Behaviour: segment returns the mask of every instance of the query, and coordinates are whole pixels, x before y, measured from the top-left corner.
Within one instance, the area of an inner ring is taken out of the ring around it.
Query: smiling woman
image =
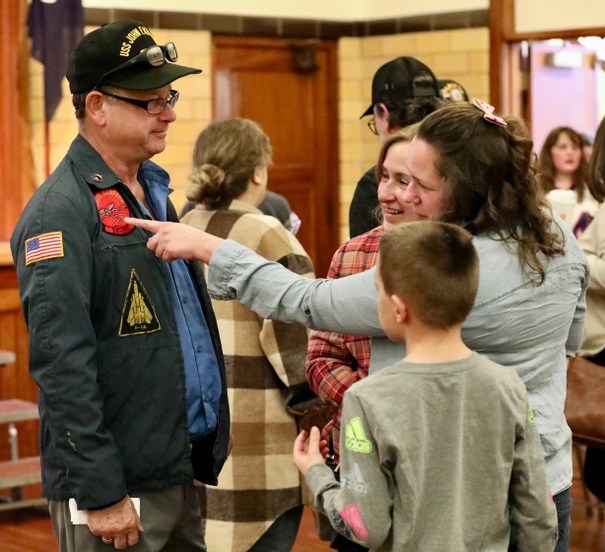
[[[407,161],[409,144],[417,132],[416,124],[387,137],[381,147],[376,169],[380,207],[378,218],[382,217],[383,225],[353,238],[341,246],[334,255],[327,278],[341,278],[367,270],[375,265],[379,241],[384,231],[404,222],[416,219],[412,206],[403,199],[409,180]],[[340,432],[341,406],[344,394],[353,384],[367,376],[370,362],[371,346],[370,338],[323,331],[313,331],[309,337],[305,367],[308,380],[316,393],[336,410],[332,417],[322,429],[322,437],[327,440],[333,464],[338,464],[340,451]],[[344,537],[338,535],[333,543],[337,550],[363,550],[359,545],[345,541]]]
[[[438,153],[430,144],[422,140],[414,140],[410,145],[410,152],[408,164],[408,168],[410,175],[410,180],[403,197],[413,208],[414,215],[418,220],[435,219],[448,209],[448,199],[449,189],[443,177],[437,173],[436,164]]]
[[[403,199],[410,182],[410,177],[407,165],[408,151],[412,140],[416,133],[418,125],[412,125],[386,138],[381,148],[376,169],[378,184],[378,198],[380,205],[380,213],[383,222],[382,227],[387,230],[405,221],[416,220],[416,216],[409,201]]]

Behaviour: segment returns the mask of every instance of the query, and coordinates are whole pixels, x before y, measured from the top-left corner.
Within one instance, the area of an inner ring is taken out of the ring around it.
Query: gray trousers
[[[145,532],[139,534],[139,540],[137,544],[126,549],[133,552],[206,552],[206,548],[199,504],[193,484],[188,485],[180,485],[157,491],[147,491],[132,495],[140,498],[140,517]],[[73,525],[67,500],[57,501],[49,500],[49,509],[60,552],[110,552],[115,549],[112,544],[106,544],[91,533],[87,525]]]

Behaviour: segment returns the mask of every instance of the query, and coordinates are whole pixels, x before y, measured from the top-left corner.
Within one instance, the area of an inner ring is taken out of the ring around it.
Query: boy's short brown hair
[[[398,295],[409,302],[420,320],[429,326],[444,329],[464,321],[473,307],[479,282],[479,260],[469,232],[453,224],[434,221],[417,221],[402,224],[384,233],[380,241],[379,250],[379,271],[385,292],[389,295]]]

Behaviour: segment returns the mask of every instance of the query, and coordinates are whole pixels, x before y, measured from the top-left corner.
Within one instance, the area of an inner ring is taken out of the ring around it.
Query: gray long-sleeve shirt
[[[556,510],[549,493],[539,439],[523,383],[513,369],[500,366],[473,352],[468,358],[447,363],[423,364],[401,362],[372,375],[353,386],[344,397],[341,440],[341,483],[336,481],[330,468],[321,464],[310,467],[305,479],[314,497],[315,505],[341,534],[379,552],[396,551],[438,551],[465,552],[471,550],[508,551],[511,525],[518,529],[518,550],[522,552],[553,552],[557,535]]]

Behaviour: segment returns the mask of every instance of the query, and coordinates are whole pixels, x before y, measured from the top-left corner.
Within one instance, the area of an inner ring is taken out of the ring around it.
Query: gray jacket
[[[533,285],[519,263],[516,243],[494,239],[485,235],[475,236],[474,241],[480,260],[480,282],[474,308],[463,326],[463,339],[469,347],[502,365],[515,367],[526,386],[540,435],[552,493],[556,494],[570,487],[572,479],[571,434],[564,417],[567,359],[578,349],[582,339],[585,310],[585,295],[589,277],[589,269],[583,252],[566,224],[558,222],[566,240],[564,256],[541,259],[546,270],[546,280],[539,286]],[[209,274],[209,293],[216,298],[237,299],[263,317],[300,322],[311,328],[373,337],[371,371],[393,364],[405,355],[404,346],[389,341],[380,328],[377,309],[378,292],[374,280],[374,269],[341,279],[308,281],[292,273],[275,263],[270,263],[232,242],[224,242],[212,256]]]

